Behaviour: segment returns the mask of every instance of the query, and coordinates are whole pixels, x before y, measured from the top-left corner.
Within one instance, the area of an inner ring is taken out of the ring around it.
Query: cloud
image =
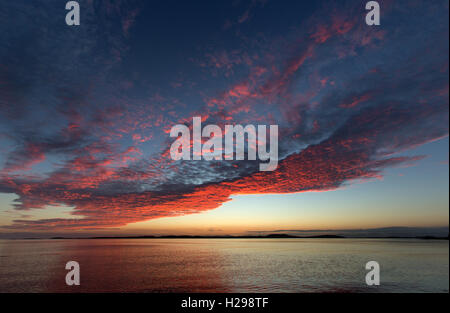
[[[37,220],[19,219],[1,228],[8,230],[70,230],[115,227],[150,219],[197,213],[217,208],[237,194],[291,193],[332,190],[353,182],[382,177],[384,168],[419,162],[424,156],[404,156],[401,152],[448,135],[448,31],[441,22],[449,18],[439,8],[441,3],[433,4],[434,10],[392,4],[384,18],[411,16],[417,19],[415,25],[386,25],[382,32],[367,28],[357,10],[348,1],[346,10],[335,8],[325,15],[321,11],[284,36],[269,37],[261,42],[247,42],[238,49],[209,51],[202,66],[208,70],[198,80],[173,86],[173,81],[166,90],[135,89],[143,82],[121,67],[128,50],[127,41],[138,10],[127,3],[101,10],[102,4],[90,8],[92,16],[101,19],[93,33],[83,32],[81,38],[88,46],[72,50],[71,43],[60,47],[78,66],[70,65],[57,53],[53,54],[44,45],[37,50],[44,56],[40,59],[26,49],[20,50],[20,39],[7,37],[0,50],[1,55],[12,61],[0,70],[0,105],[8,109],[1,119],[0,138],[3,165],[0,171],[0,192],[18,194],[13,208],[23,211],[45,208],[49,205],[73,206],[73,219],[58,218]],[[259,173],[257,161],[171,161],[168,151],[171,141],[166,131],[175,124],[183,123],[191,127],[192,116],[202,116],[204,124],[278,124],[280,131],[280,161],[277,171]],[[431,18],[437,21],[429,32],[418,31]],[[217,69],[227,73],[212,88],[208,82],[217,78]],[[44,41],[49,45],[64,34],[58,32]],[[31,67],[28,73],[18,57]],[[119,24],[111,16],[120,16]],[[15,57],[10,51],[22,51]],[[192,99],[202,99],[198,105]]]

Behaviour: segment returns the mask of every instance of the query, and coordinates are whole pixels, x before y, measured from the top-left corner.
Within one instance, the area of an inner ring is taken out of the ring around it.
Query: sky
[[[381,10],[380,26],[370,26],[365,23],[365,1],[276,1],[270,0],[224,1],[80,1],[80,26],[68,26],[65,22],[65,1],[2,1],[0,8],[0,187],[0,236],[30,233],[55,234],[238,234],[284,230],[326,230],[392,227],[448,227],[449,149],[448,43],[449,12],[448,1],[379,1]],[[276,171],[259,171],[259,160],[172,160],[169,151],[174,139],[168,136],[173,125],[183,124],[192,129],[193,116],[202,117],[202,125],[278,125],[279,162]]]

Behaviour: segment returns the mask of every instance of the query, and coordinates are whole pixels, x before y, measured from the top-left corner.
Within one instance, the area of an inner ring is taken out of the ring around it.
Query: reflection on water
[[[449,292],[449,246],[447,241],[402,240],[386,239],[95,239],[68,240],[0,240],[0,292],[233,292]],[[81,269],[81,286],[65,286],[65,263],[71,260],[79,262]],[[365,285],[365,263],[371,260],[379,262],[381,269],[381,285],[377,287]]]

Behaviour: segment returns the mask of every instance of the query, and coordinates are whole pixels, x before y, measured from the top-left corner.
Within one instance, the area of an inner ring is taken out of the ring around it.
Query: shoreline
[[[335,235],[300,236],[289,235],[285,234],[272,234],[274,235],[258,236],[202,236],[180,235],[154,236],[106,236],[84,237],[60,237],[38,238],[33,237],[17,238],[0,238],[0,240],[72,240],[77,240],[86,239],[90,240],[103,239],[407,239],[430,240],[449,240],[449,237],[421,236],[385,236],[387,237],[380,236],[354,237]]]

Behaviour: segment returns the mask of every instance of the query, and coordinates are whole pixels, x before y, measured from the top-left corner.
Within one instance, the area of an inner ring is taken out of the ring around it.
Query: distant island
[[[329,235],[307,236],[298,236],[286,234],[270,234],[266,235],[241,235],[243,236],[225,235],[204,236],[198,235],[170,235],[156,236],[152,235],[138,236],[102,236],[86,237],[82,238],[78,237],[77,238],[71,237],[52,237],[49,239],[250,239],[257,238],[255,239],[274,238],[337,238],[345,238],[347,237],[336,235]],[[25,238],[28,239],[34,239],[32,238]]]
[[[0,239],[184,239],[254,239],[277,239],[302,238],[306,239],[310,238],[327,239],[408,239],[435,240],[448,240],[449,230],[448,226],[432,227],[413,227],[391,226],[391,227],[351,229],[283,229],[261,230],[251,230],[237,234],[220,234],[214,235],[213,233],[202,235],[176,234],[150,234],[146,235],[137,233],[122,234],[105,232],[103,233],[16,233],[12,234],[0,233]]]
[[[435,240],[448,240],[449,237],[422,236],[410,237],[391,236],[387,237],[382,237],[378,236],[374,237],[349,237],[331,234],[310,236],[299,236],[287,234],[270,234],[266,235],[249,235],[235,236],[231,235],[211,236],[189,235],[170,235],[156,236],[152,235],[138,236],[105,236],[83,237],[52,237],[49,239],[281,239],[285,238],[287,239],[291,238],[304,239],[375,239],[412,239]],[[41,238],[23,238],[26,239],[43,239]]]

